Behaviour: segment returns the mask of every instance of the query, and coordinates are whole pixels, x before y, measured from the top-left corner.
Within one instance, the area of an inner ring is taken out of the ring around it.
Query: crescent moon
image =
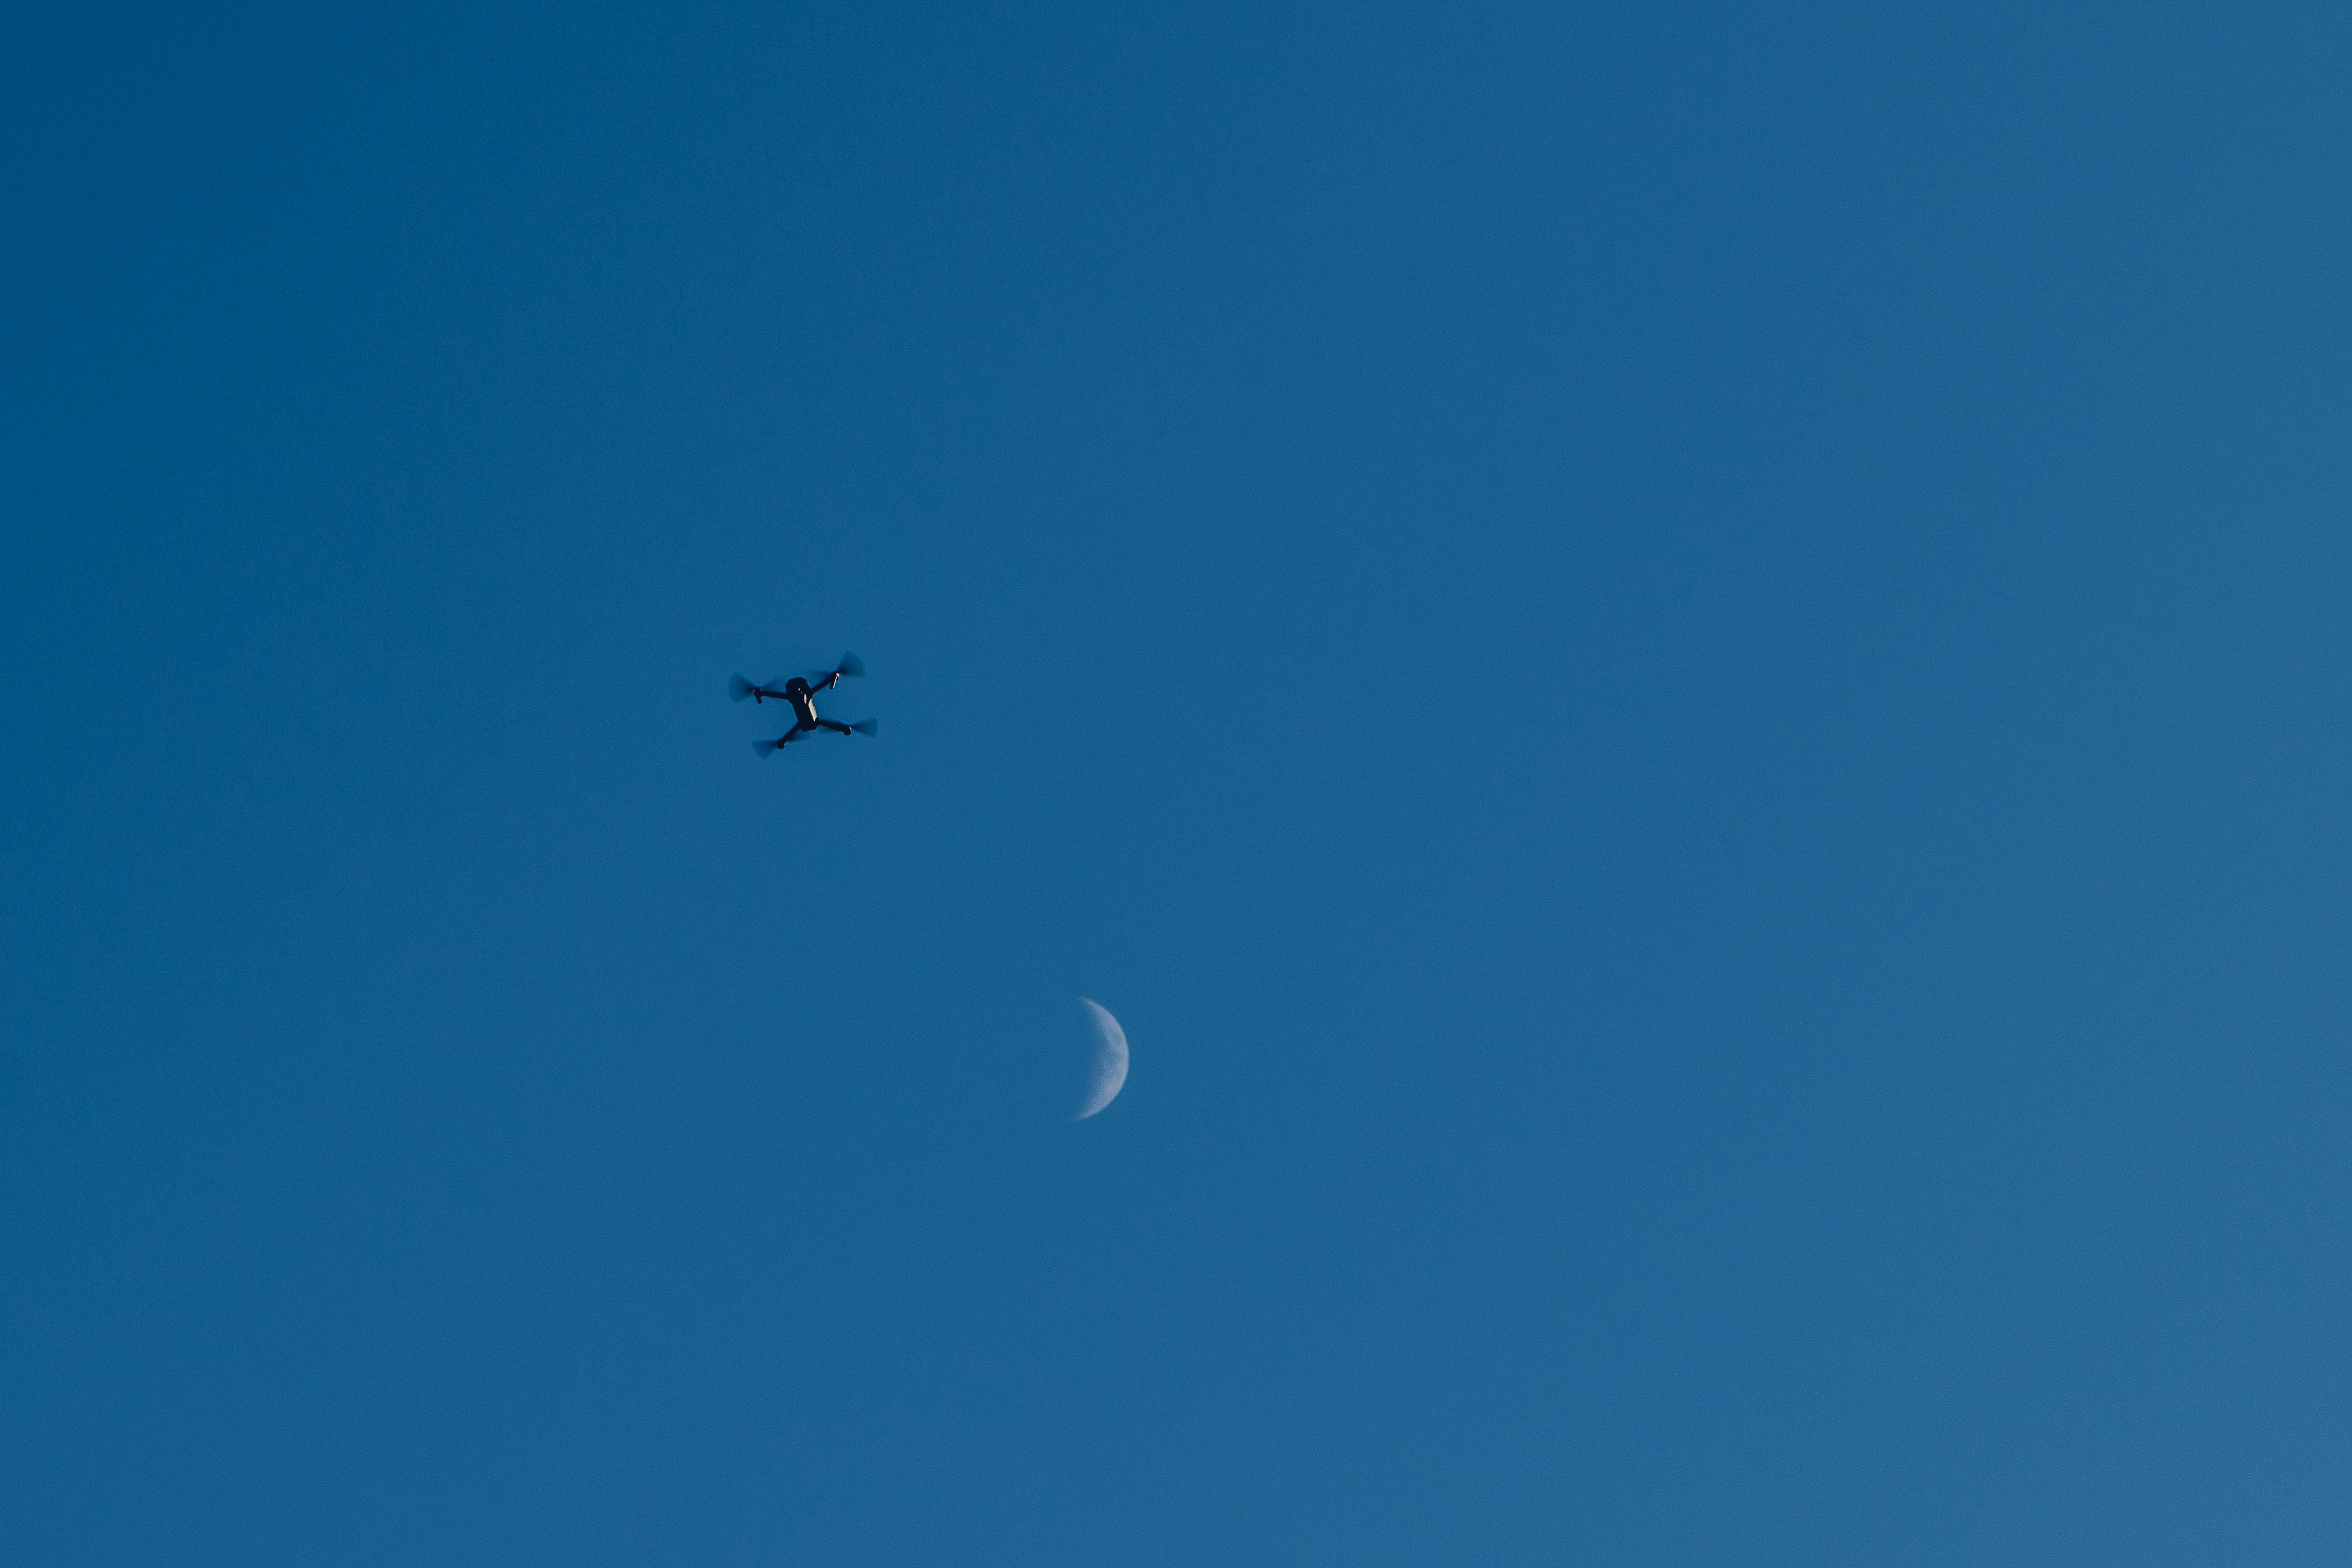
[[[1073,1121],[1086,1120],[1102,1111],[1120,1092],[1128,1074],[1129,1061],[1129,1044],[1121,1025],[1108,1011],[1090,998],[1079,998],[1087,1010],[1099,1040],[1086,1099]]]

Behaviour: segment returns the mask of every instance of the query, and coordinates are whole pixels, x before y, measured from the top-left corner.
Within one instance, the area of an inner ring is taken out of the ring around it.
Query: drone
[[[854,653],[845,653],[834,669],[807,677],[794,675],[778,686],[751,683],[739,674],[730,676],[729,684],[730,699],[739,702],[748,697],[761,705],[772,699],[788,704],[794,710],[795,724],[778,739],[753,741],[753,749],[763,758],[805,736],[824,731],[875,736],[879,725],[872,719],[852,724],[819,717],[814,701],[815,693],[831,690],[843,676],[858,677],[866,674],[865,666]]]

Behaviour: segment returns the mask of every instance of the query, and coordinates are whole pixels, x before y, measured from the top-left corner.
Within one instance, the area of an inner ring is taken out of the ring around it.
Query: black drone
[[[864,664],[852,653],[845,653],[835,669],[809,677],[793,676],[778,687],[753,684],[738,674],[730,677],[729,689],[731,699],[738,702],[749,697],[761,704],[770,699],[789,703],[795,714],[795,725],[778,739],[755,741],[752,747],[763,758],[807,735],[823,731],[875,736],[879,725],[872,719],[852,724],[819,717],[813,700],[816,692],[831,690],[844,676],[856,677],[866,674]]]

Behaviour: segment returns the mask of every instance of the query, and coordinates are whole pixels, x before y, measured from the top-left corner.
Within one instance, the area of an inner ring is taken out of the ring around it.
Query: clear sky
[[[2341,5],[1033,5],[44,7],[0,58],[7,141],[0,450],[0,1555],[25,1564],[2052,1564],[2339,1563],[2352,1459],[2352,16]],[[725,678],[820,668],[850,647],[872,668],[828,701],[882,734],[752,755],[773,711],[728,704]],[[1084,1123],[1085,995],[1119,1017],[1134,1049],[1125,1092]]]

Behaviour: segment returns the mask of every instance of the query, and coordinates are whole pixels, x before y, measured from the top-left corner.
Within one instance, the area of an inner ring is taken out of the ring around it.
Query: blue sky
[[[0,873],[0,1517],[25,1562],[79,1563],[2323,1563],[2351,1529],[2346,742],[2352,22],[2321,5],[1193,7],[1164,16],[1012,5],[52,15],[2,65],[9,121]],[[759,761],[724,679],[822,667],[851,647],[871,666],[827,710],[884,729]],[[1119,1016],[1135,1054],[1120,1100],[1078,1125],[1086,994]]]

